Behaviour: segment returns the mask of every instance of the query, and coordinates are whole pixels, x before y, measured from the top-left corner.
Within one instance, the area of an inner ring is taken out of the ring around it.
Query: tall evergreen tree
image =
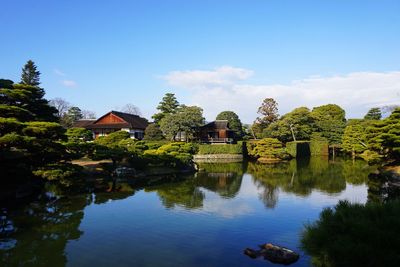
[[[167,93],[159,104],[157,108],[160,112],[153,115],[152,117],[157,124],[167,115],[176,113],[179,107],[179,103],[173,93]]]
[[[34,86],[38,86],[40,83],[40,75],[41,73],[37,70],[37,66],[35,64],[32,60],[28,60],[27,62],[22,69],[21,80],[21,84],[29,85]]]

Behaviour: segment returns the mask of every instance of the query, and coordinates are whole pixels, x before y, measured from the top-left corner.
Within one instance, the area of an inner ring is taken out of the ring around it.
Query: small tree
[[[82,112],[79,107],[70,107],[67,112],[67,113],[64,114],[60,120],[60,123],[66,128],[68,128],[72,126],[74,122],[83,118]]]
[[[151,123],[153,124],[150,124],[146,127],[145,132],[144,139],[147,140],[155,140],[153,141],[163,140],[164,138],[162,131],[161,131],[159,126],[157,124]]]
[[[382,114],[381,109],[376,107],[377,108],[371,108],[364,117],[365,120],[380,120],[382,118]]]
[[[41,73],[37,70],[37,66],[35,64],[32,60],[28,60],[27,62],[22,69],[21,80],[21,84],[29,85],[34,86],[38,86],[40,83],[40,75]]]
[[[109,134],[109,135],[99,138],[95,140],[95,148],[94,153],[92,157],[96,160],[103,159],[111,159],[115,168],[117,163],[127,156],[126,150],[120,144],[121,141],[131,138],[130,137],[129,133],[125,131],[118,131]]]

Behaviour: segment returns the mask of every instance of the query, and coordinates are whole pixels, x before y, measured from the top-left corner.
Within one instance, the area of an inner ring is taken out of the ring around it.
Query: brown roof
[[[112,129],[121,128],[126,128],[143,129],[143,130],[147,127],[148,123],[147,119],[141,117],[137,115],[130,114],[116,111],[111,111],[101,117],[85,128],[91,129],[100,128],[114,128]],[[110,114],[110,113],[115,115],[125,121],[125,123],[97,123],[99,120],[106,116]]]
[[[148,125],[148,120],[137,115],[130,114],[116,111],[111,111],[111,113],[112,113],[126,121],[130,124],[131,124],[132,128],[134,128],[145,129]]]
[[[83,120],[78,120],[73,123],[72,127],[79,128],[85,128],[90,125],[94,123],[97,120],[91,119],[81,119]]]
[[[209,123],[201,127],[201,128],[216,129],[223,129],[230,130],[228,120],[216,120],[214,121]]]
[[[136,127],[131,127],[131,125],[127,123],[111,123],[107,124],[103,123],[101,124],[92,124],[85,127],[88,129],[115,129],[128,128],[132,128],[141,129]]]

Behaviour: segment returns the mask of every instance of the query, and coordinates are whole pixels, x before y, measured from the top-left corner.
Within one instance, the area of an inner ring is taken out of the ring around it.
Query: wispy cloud
[[[76,85],[78,84],[74,81],[72,80],[63,80],[61,81],[64,86],[66,87],[70,87],[70,88],[78,86]]]
[[[224,86],[231,85],[238,81],[248,79],[253,73],[253,71],[241,68],[237,68],[229,66],[222,66],[209,71],[203,70],[181,71],[175,71],[171,72],[163,77],[170,85],[192,89],[198,89],[209,86]]]
[[[278,101],[281,114],[288,112],[296,107],[303,106],[311,107],[331,103],[335,103],[343,107],[347,112],[347,117],[360,117],[371,107],[400,103],[400,71],[384,72],[357,72],[341,75],[326,77],[315,76],[291,82],[287,84],[252,84],[245,81],[253,74],[253,70],[224,66],[209,71],[199,70],[173,71],[163,77],[168,84],[178,88],[191,90],[190,104],[197,104],[204,108],[206,118],[212,120],[222,110],[232,110],[237,112],[244,122],[252,122],[256,116],[257,108],[265,97],[272,97]]]
[[[60,70],[58,69],[54,69],[53,71],[56,75],[61,76],[66,76],[66,74]]]

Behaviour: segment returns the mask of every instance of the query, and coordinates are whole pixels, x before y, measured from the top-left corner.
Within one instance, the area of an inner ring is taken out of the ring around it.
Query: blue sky
[[[49,98],[61,97],[84,109],[93,110],[99,115],[128,103],[132,103],[139,107],[145,117],[150,118],[163,95],[167,92],[174,92],[181,103],[202,105],[207,120],[214,119],[217,113],[228,108],[237,112],[244,122],[252,122],[256,116],[257,107],[266,96],[278,99],[281,114],[303,105],[310,107],[333,102],[344,106],[349,117],[361,116],[372,106],[400,103],[400,1],[351,1],[347,0],[327,1],[260,1],[168,1],[36,1],[2,0],[2,16],[0,25],[3,38],[0,44],[0,77],[19,81],[21,67],[29,59],[34,60],[42,73],[41,80]]]

